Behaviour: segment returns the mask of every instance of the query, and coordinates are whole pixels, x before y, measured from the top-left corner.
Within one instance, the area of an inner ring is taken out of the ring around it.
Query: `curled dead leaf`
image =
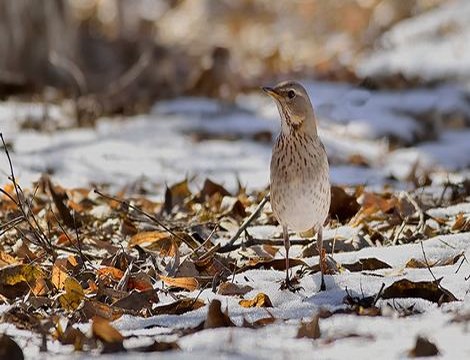
[[[244,295],[254,289],[251,286],[247,285],[240,285],[230,282],[224,282],[219,285],[219,287],[217,293],[221,295]]]
[[[84,298],[84,291],[82,287],[78,281],[74,277],[68,276],[64,282],[64,287],[65,293],[59,296],[58,300],[63,309],[70,311],[75,311],[78,307]]]
[[[206,319],[203,326],[204,329],[212,328],[227,327],[231,327],[235,326],[229,317],[227,313],[223,313],[221,310],[221,302],[217,299],[213,299],[209,305],[209,308]]]
[[[321,335],[319,324],[319,317],[316,313],[316,315],[314,315],[311,321],[307,322],[303,322],[301,323],[297,333],[297,338],[303,338],[318,339]]]
[[[43,278],[43,273],[39,266],[27,264],[20,264],[16,265],[12,265],[4,267],[0,270],[0,293],[8,298],[15,298],[23,295],[36,286],[37,280]]]
[[[160,279],[168,286],[170,286],[180,288],[191,291],[193,291],[198,288],[199,284],[197,280],[193,277],[182,277],[176,278],[160,275]]]
[[[441,279],[434,281],[422,281],[416,282],[406,279],[402,279],[395,282],[384,290],[382,294],[382,299],[399,298],[422,298],[435,303],[442,303],[456,301],[458,299],[449,291],[441,286],[440,283]]]
[[[187,298],[183,298],[174,302],[156,307],[153,311],[154,315],[169,314],[180,315],[190,311],[196,310],[206,305],[203,300],[197,299]]]
[[[388,269],[393,267],[390,265],[376,258],[362,258],[364,259],[360,259],[354,263],[350,264],[341,264],[341,268],[342,267],[352,272],[365,271],[372,271],[382,269]]]
[[[246,308],[257,307],[273,307],[271,301],[267,295],[263,293],[258,293],[253,299],[249,300],[241,300],[239,301],[239,305]]]
[[[429,357],[434,356],[432,357],[439,355],[439,351],[436,345],[424,337],[418,336],[416,340],[416,343],[413,349],[411,349],[408,353],[409,357]]]
[[[120,332],[110,325],[109,321],[100,317],[94,317],[92,323],[92,332],[94,337],[102,342],[104,347],[103,349],[103,353],[112,353],[116,352],[125,351],[123,344],[124,337],[122,336]]]

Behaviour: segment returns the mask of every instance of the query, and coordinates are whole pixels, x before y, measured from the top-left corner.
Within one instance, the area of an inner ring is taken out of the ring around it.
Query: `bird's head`
[[[305,89],[300,83],[293,81],[280,82],[276,87],[263,87],[262,89],[275,100],[281,116],[283,131],[305,131],[311,133],[316,134],[316,122],[312,105]]]

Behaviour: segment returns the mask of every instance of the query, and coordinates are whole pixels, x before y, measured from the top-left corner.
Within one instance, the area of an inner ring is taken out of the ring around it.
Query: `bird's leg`
[[[302,287],[298,285],[298,281],[294,278],[295,279],[291,279],[289,275],[289,256],[290,242],[287,227],[283,227],[283,234],[284,244],[286,252],[285,259],[286,273],[286,277],[284,283],[283,281],[280,288],[283,289],[281,290],[287,289],[293,292],[299,291],[299,290],[303,289]]]
[[[324,277],[323,256],[323,244],[322,231],[322,227],[321,225],[317,233],[317,248],[319,255],[319,262],[321,273],[321,282],[320,291],[325,291],[326,287]]]
[[[286,252],[285,258],[286,272],[286,287],[289,288],[290,288],[289,268],[289,254],[290,242],[289,237],[288,230],[286,226],[283,226],[283,236],[284,244]]]

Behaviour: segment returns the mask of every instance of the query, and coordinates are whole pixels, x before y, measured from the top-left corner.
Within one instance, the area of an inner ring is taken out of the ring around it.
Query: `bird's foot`
[[[299,283],[299,279],[296,277],[290,278],[292,279],[287,278],[281,282],[280,290],[286,290],[286,289],[294,293],[304,289]]]

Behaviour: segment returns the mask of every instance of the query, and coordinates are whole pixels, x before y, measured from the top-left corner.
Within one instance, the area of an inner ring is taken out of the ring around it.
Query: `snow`
[[[358,69],[360,76],[380,76],[401,73],[410,78],[416,77],[429,81],[447,79],[453,79],[469,83],[470,79],[470,49],[468,45],[470,41],[470,25],[468,21],[470,17],[470,3],[466,0],[458,0],[443,3],[440,7],[415,17],[401,21],[383,36],[380,47],[371,55],[361,61]]]
[[[118,187],[138,180],[158,189],[164,185],[197,175],[196,183],[200,184],[206,176],[223,183],[230,189],[235,189],[239,179],[251,189],[258,189],[267,186],[271,143],[267,141],[255,141],[256,136],[275,136],[279,130],[277,108],[263,93],[240,96],[235,107],[205,99],[185,98],[157,103],[150,114],[124,119],[99,119],[96,129],[74,129],[46,132],[20,129],[20,125],[27,116],[39,119],[43,116],[43,107],[36,104],[0,103],[0,125],[6,139],[14,144],[12,155],[16,172],[22,184],[28,184],[37,179],[42,172],[48,172],[64,186],[85,186],[91,183],[109,183]],[[308,81],[305,84],[313,100],[320,126],[319,131],[329,154],[332,182],[339,184],[359,184],[378,185],[390,182],[390,176],[405,180],[417,161],[423,172],[441,170],[453,171],[468,167],[470,159],[467,155],[470,150],[469,131],[450,129],[444,121],[449,114],[459,114],[463,117],[470,117],[470,105],[461,90],[450,86],[400,91],[370,91],[345,84]],[[389,151],[389,142],[395,139],[405,144],[421,139],[415,146]],[[51,105],[49,112],[57,122],[67,114],[59,108]],[[360,156],[369,166],[351,165],[350,158]],[[0,173],[7,175],[9,171],[6,159],[0,160]],[[437,129],[430,133],[428,127]]]

